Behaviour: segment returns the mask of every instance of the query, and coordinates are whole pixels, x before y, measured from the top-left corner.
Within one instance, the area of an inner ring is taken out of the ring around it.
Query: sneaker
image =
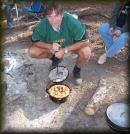
[[[80,77],[80,72],[73,71],[74,81],[75,85],[77,85],[78,86],[82,84],[82,79]]]
[[[56,58],[52,63],[52,64],[49,69],[50,71],[55,68],[57,67],[57,62],[60,63],[63,61],[63,58],[60,59]]]
[[[104,55],[100,56],[100,57],[98,61],[98,64],[104,64],[106,61],[107,57]]]
[[[14,27],[12,23],[10,22],[7,23],[7,24],[10,29],[13,29]]]

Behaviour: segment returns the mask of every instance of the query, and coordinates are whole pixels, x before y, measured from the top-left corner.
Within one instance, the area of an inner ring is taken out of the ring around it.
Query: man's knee
[[[89,46],[87,46],[84,53],[86,59],[90,58],[91,52],[91,50]]]
[[[103,24],[98,27],[98,31],[100,34],[103,33],[108,33],[109,27],[110,27],[109,24]]]
[[[34,49],[30,48],[29,47],[28,54],[29,56],[33,58],[36,57],[37,57],[36,51]]]
[[[90,58],[91,52],[91,50],[89,46],[85,46],[87,47],[82,48],[79,54],[79,57],[80,55],[83,59],[87,59],[86,60]]]

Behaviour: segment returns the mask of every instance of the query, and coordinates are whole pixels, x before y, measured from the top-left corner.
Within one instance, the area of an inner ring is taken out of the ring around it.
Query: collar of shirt
[[[52,26],[52,28],[55,30],[53,31],[60,32],[60,26],[56,28]]]

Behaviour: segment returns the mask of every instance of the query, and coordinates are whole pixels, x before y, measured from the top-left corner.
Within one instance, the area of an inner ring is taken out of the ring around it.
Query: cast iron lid
[[[50,71],[49,76],[50,80],[53,82],[61,82],[65,80],[68,76],[69,75],[69,71],[64,67],[63,66],[59,66],[55,68]]]
[[[121,129],[126,129],[124,128],[129,129],[130,129],[130,105],[122,103],[113,103],[115,104],[110,104],[112,105],[108,106],[106,113],[107,117],[111,123],[112,126],[117,127]]]

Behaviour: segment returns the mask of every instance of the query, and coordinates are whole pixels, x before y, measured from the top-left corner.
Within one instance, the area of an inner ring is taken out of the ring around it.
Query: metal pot
[[[67,69],[63,66],[59,66],[53,69],[49,72],[49,77],[51,81],[55,83],[62,82],[67,79],[68,75],[69,77],[69,73],[68,69]]]
[[[63,98],[56,98],[50,95],[48,91],[52,86],[57,85],[63,85],[67,86],[70,90],[71,93],[71,90],[68,85],[61,83],[62,82],[66,80],[69,75],[69,73],[68,69],[64,68],[66,67],[60,66],[58,68],[59,71],[57,73],[57,68],[52,69],[49,74],[50,81],[47,86],[46,88],[46,92],[49,94],[49,98],[55,103],[56,103],[60,104],[66,102],[68,99],[69,95]],[[50,82],[54,83],[50,85]],[[66,73],[64,73],[65,70]],[[53,74],[55,75],[52,75]],[[48,86],[49,85],[51,86]]]
[[[57,85],[64,85],[68,87],[71,93],[71,90],[68,85],[61,83],[57,83],[50,85],[47,89],[46,87],[46,91],[49,95],[49,98],[55,103],[60,104],[66,102],[68,99],[69,95],[63,98],[56,98],[50,95],[50,93],[48,91],[52,86]]]
[[[130,110],[130,105],[122,103],[113,103],[115,104],[110,104],[112,105],[108,106],[105,114],[106,116],[106,120],[108,124],[109,127],[115,131],[121,133],[129,133],[130,131],[130,114],[129,116]]]

